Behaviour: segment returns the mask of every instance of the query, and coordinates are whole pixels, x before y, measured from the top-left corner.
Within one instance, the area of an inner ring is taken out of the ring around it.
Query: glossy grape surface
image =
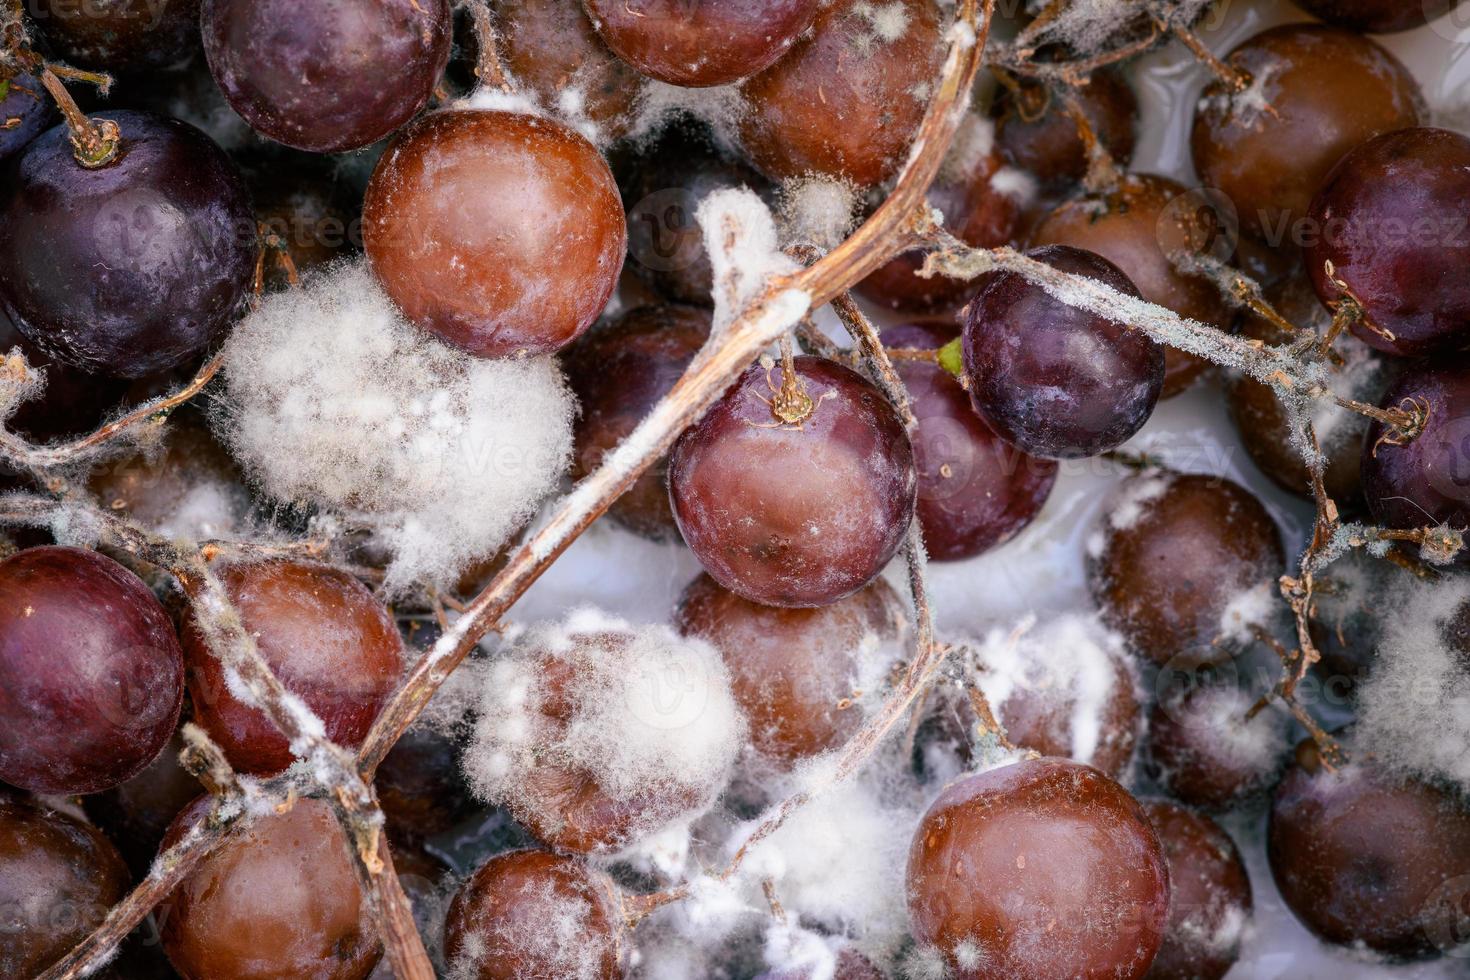
[[[811,415],[795,425],[780,422],[769,403],[781,385],[782,369],[753,366],[677,443],[671,455],[669,483],[674,512],[683,538],[717,582],[744,597],[768,605],[799,607],[826,605],[851,594],[873,580],[898,550],[915,509],[917,484],[912,448],[897,413],[874,386],[848,368],[818,357],[796,357],[795,371],[812,405]]]
[[[1293,0],[1297,5],[1330,24],[1366,33],[1389,33],[1413,29],[1439,17],[1456,7],[1460,0],[1422,0],[1407,4],[1399,0]]]
[[[499,111],[445,110],[428,115],[398,136],[380,161],[369,185],[364,207],[364,242],[373,270],[389,296],[409,320],[455,346],[482,357],[552,352],[575,340],[601,312],[617,283],[627,244],[626,226],[619,194],[605,160],[586,139],[552,120]]]
[[[96,553],[72,548],[43,547],[26,550],[0,562],[0,780],[40,793],[77,794],[96,792],[122,782],[145,768],[165,745],[177,724],[183,699],[183,659],[173,625],[157,599],[137,577],[117,563]]]
[[[1066,304],[1015,272],[990,275],[964,313],[964,362],[973,408],[998,435],[1028,453],[1049,459],[1093,456],[1120,446],[1146,423],[1159,399],[1165,379],[1165,350],[1142,331]],[[1131,297],[1139,294],[1126,274],[1098,254],[1066,246],[1052,246],[1028,252],[1030,257],[1067,273],[1086,276]]]
[[[629,435],[679,379],[710,333],[710,315],[706,310],[686,306],[664,305],[638,307],[611,324],[594,329],[569,351],[566,360],[568,378],[582,408],[574,430],[573,479],[581,479],[596,469],[610,452]],[[652,465],[609,510],[609,515],[633,532],[654,539],[677,539],[678,534],[667,490],[667,459]]]
[[[253,128],[274,141],[312,152],[338,152],[368,146],[409,121],[427,103],[449,58],[452,29],[448,0],[326,0],[305,5],[289,0],[203,0],[202,19],[204,46],[210,69],[229,103]]]
[[[379,710],[399,684],[403,668],[403,642],[387,609],[356,578],[327,566],[295,561],[271,561],[252,564],[234,564],[220,571],[221,581],[263,656],[287,689],[301,698],[323,721],[327,737],[349,748],[361,743]],[[294,761],[287,740],[263,712],[247,704],[231,691],[218,660],[211,654],[195,621],[191,618],[183,633],[189,664],[189,687],[198,722],[220,746],[237,769],[262,775],[281,771]]]
[[[675,86],[700,87],[728,84],[760,72],[778,60],[811,25],[821,4],[819,0],[584,0],[598,32],[616,54],[644,74]]]
[[[1076,976],[1143,978],[1162,942],[1168,913],[1170,892],[1163,849],[1142,808],[1124,789],[1095,769],[1063,760],[1042,758],[960,778],[946,788],[924,816],[913,838],[907,867],[907,898],[915,939],[940,951],[956,977],[966,980],[1042,980]]]
[[[1309,213],[1315,236],[1302,250],[1319,299],[1332,308],[1348,293],[1362,308],[1368,322],[1356,322],[1351,329],[1365,342],[1388,353],[1416,356],[1462,348],[1470,343],[1470,229],[1464,221],[1465,200],[1470,199],[1470,137],[1443,129],[1412,128],[1384,134],[1358,146],[1336,163],[1313,199]]]
[[[382,953],[343,833],[328,804],[305,798],[284,813],[260,816],[206,857],[163,902],[158,911],[164,946],[173,966],[185,980],[273,980],[285,977],[309,977],[313,980],[362,980],[370,974]],[[164,848],[179,841],[190,820],[201,816],[212,803],[203,796],[182,813],[164,840]]]
[[[1377,43],[1352,32],[1316,24],[1293,24],[1274,27],[1250,38],[1231,52],[1225,62],[1253,80],[1252,94],[1233,95],[1225,83],[1217,81],[1207,88],[1196,112],[1191,139],[1193,159],[1202,184],[1223,192],[1233,203],[1242,227],[1273,245],[1301,245],[1305,230],[1299,224],[1306,216],[1312,198],[1335,163],[1356,146],[1379,134],[1420,124],[1426,112],[1417,82],[1401,62]]]
[[[255,260],[255,226],[244,184],[229,159],[204,134],[182,122],[134,111],[112,111],[101,116],[118,124],[123,140],[118,159],[93,171],[77,163],[65,127],[57,126],[34,140],[14,162],[7,187],[0,191],[0,304],[29,340],[57,358],[92,372],[136,379],[181,365],[205,351],[229,326],[245,298]]]

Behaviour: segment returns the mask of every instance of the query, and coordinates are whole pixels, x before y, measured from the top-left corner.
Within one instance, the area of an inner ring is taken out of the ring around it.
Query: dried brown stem
[[[53,446],[35,446],[6,429],[0,426],[0,455],[13,465],[38,473],[80,462],[118,437],[142,424],[160,424],[172,410],[190,400],[201,391],[218,372],[223,358],[217,355],[204,364],[189,383],[171,394],[152,399],[118,419],[85,436],[71,442]]]
[[[40,79],[56,103],[66,120],[75,157],[79,164],[88,169],[96,169],[106,166],[116,158],[122,142],[118,126],[110,120],[90,120],[79,108],[51,66],[42,69]]]
[[[485,0],[461,0],[471,15],[474,33],[478,47],[478,58],[474,74],[484,83],[491,85],[506,93],[512,92],[513,88],[505,71],[499,55],[499,39],[492,12]]]

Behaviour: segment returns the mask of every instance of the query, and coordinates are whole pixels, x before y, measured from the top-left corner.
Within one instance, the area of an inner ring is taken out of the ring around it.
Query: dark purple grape
[[[72,66],[113,73],[131,73],[176,67],[189,59],[199,49],[199,0],[27,0],[29,17],[53,53]]]
[[[126,895],[129,879],[127,869],[111,844],[97,830],[69,816],[34,804],[0,801],[0,911],[0,976],[17,979],[37,976],[100,925],[108,910]]]
[[[0,162],[17,153],[39,135],[54,124],[58,115],[53,101],[35,75],[20,74],[6,81],[0,81]]]
[[[376,772],[375,787],[390,830],[397,837],[419,840],[447,831],[474,812],[475,805],[461,772],[459,748],[451,738],[423,725],[410,729],[391,749]]]
[[[1243,860],[1233,840],[1217,823],[1206,816],[1165,800],[1143,801],[1142,807],[1157,833],[1167,861],[1171,889],[1169,917],[1163,943],[1146,976],[1146,980],[1222,980],[1239,956],[1242,942],[1249,933],[1253,908],[1251,885]]]
[[[238,310],[251,280],[255,256],[255,227],[245,186],[227,157],[205,135],[187,124],[141,112],[121,111],[104,114],[120,128],[121,148],[114,162],[89,170],[76,161],[67,128],[59,125],[36,139],[15,162],[0,202],[0,303],[20,330],[46,352],[86,370],[126,378],[139,378],[178,366],[199,355],[227,329]]]
[[[713,275],[695,214],[702,199],[715,190],[744,186],[770,197],[770,182],[742,161],[718,151],[710,134],[682,122],[667,127],[654,143],[628,161],[622,187],[627,211],[629,268],[669,301],[706,306],[712,305]]]
[[[1375,522],[1388,527],[1406,529],[1445,524],[1462,529],[1470,526],[1470,359],[1464,355],[1411,365],[1384,396],[1381,407],[1426,412],[1423,430],[1409,440],[1377,420],[1369,428],[1362,449],[1362,476],[1364,493]]]
[[[710,334],[710,313],[700,308],[670,305],[640,307],[583,337],[569,352],[566,361],[568,379],[583,410],[576,423],[573,477],[579,479],[596,470],[605,456],[624,440],[674,385]],[[678,533],[667,492],[667,462],[662,460],[645,472],[608,512],[616,521],[638,534],[655,539],[677,539]]]
[[[702,87],[729,84],[762,71],[777,61],[812,24],[822,0],[584,0],[586,9],[601,37],[616,54],[644,74],[675,86]]]
[[[1310,207],[1312,240],[1304,242],[1304,259],[1319,298],[1330,308],[1349,296],[1362,307],[1366,322],[1354,323],[1352,331],[1364,341],[1389,353],[1415,357],[1470,345],[1470,230],[1464,218],[1465,203],[1470,197],[1470,137],[1442,129],[1412,128],[1387,133],[1365,142],[1344,156],[1326,177]]]
[[[1141,331],[1065,304],[1017,273],[1004,272],[990,276],[965,311],[964,362],[974,408],[998,435],[1032,455],[1051,458],[1091,457],[1121,445],[1147,422],[1162,392],[1165,368],[1163,347]],[[1091,278],[1135,298],[1139,293],[1125,274],[1101,255],[1068,246],[1047,246],[1027,254],[1064,272]]]
[[[452,37],[452,21],[447,0],[335,0],[329,3],[299,3],[294,0],[204,0],[202,18],[204,46],[209,66],[231,106],[260,133],[286,145],[314,152],[336,152],[368,146],[402,126],[426,105],[448,61]]]
[[[1458,4],[1460,0],[1416,0],[1409,2],[1402,0],[1294,0],[1298,6],[1330,24],[1366,33],[1392,33],[1416,28],[1447,13]]]
[[[944,562],[976,556],[1009,540],[1035,518],[1050,496],[1058,469],[1057,462],[1030,456],[1000,438],[974,412],[969,397],[955,377],[934,363],[901,359],[895,364],[910,396],[918,428],[911,436],[919,482],[917,511],[930,557]],[[909,324],[884,329],[881,338],[886,347],[925,350],[939,349],[955,337],[958,330],[941,324]]]
[[[1470,805],[1458,791],[1387,770],[1368,757],[1335,771],[1325,768],[1313,743],[1298,745],[1297,760],[1276,791],[1270,813],[1267,846],[1273,877],[1288,907],[1313,933],[1328,942],[1367,949],[1396,957],[1420,959],[1441,955],[1462,942],[1470,929],[1470,885]]]
[[[897,413],[876,388],[852,370],[817,357],[796,357],[794,373],[811,411],[793,422],[782,421],[772,404],[783,386],[783,369],[754,366],[677,443],[671,455],[669,483],[673,509],[683,537],[714,579],[731,591],[765,605],[800,607],[825,605],[849,595],[873,580],[899,549],[916,505],[916,477],[912,448]]]
[[[43,547],[26,550],[0,562],[0,779],[37,793],[78,794],[100,791],[129,779],[155,758],[177,726],[183,698],[183,657],[174,628],[161,604],[137,577],[117,563],[96,553],[73,548]]]

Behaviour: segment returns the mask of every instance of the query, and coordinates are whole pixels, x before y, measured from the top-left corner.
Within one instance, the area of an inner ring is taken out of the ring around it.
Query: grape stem
[[[492,14],[485,0],[461,0],[460,5],[469,11],[478,48],[478,56],[475,73],[482,83],[495,86],[508,95],[513,89],[499,56],[498,44],[499,40]]]
[[[80,165],[87,169],[100,169],[115,161],[121,146],[120,132],[116,123],[109,120],[91,120],[81,111],[51,65],[42,69],[40,79],[65,117],[75,158]]]

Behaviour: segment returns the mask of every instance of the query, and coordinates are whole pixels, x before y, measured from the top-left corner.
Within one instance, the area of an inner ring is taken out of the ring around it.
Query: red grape
[[[940,21],[933,0],[898,0],[889,4],[834,3],[819,15],[812,34],[801,39],[779,63],[742,85],[751,109],[741,122],[741,139],[754,164],[774,179],[803,176],[811,172],[846,178],[862,187],[875,186],[898,171],[926,109],[927,95],[942,58]]]
[[[821,0],[585,0],[585,5],[598,32],[613,51],[644,74],[673,85],[700,87],[728,84],[758,73],[776,62],[811,25]]]
[[[1248,932],[1253,909],[1251,885],[1244,863],[1231,837],[1210,818],[1173,803],[1162,801],[1146,801],[1142,805],[1162,844],[1166,858],[1171,889],[1170,911],[1163,944],[1147,974],[1148,980],[1222,980],[1239,956],[1241,944]]]
[[[1470,472],[1467,468],[1467,421],[1470,417],[1470,364],[1463,355],[1411,364],[1380,402],[1384,408],[1425,410],[1424,429],[1411,439],[1403,439],[1381,422],[1372,423],[1364,440],[1361,461],[1364,494],[1376,523],[1392,528],[1409,529],[1444,523],[1456,528],[1470,527]]]
[[[1316,24],[1294,24],[1277,26],[1254,36],[1230,52],[1226,63],[1252,80],[1252,87],[1238,95],[1222,80],[1208,87],[1197,108],[1192,134],[1193,159],[1201,181],[1231,198],[1243,227],[1275,245],[1294,243],[1313,196],[1333,166],[1348,151],[1378,134],[1420,124],[1426,110],[1417,83],[1401,62],[1375,42],[1351,32]]]
[[[13,162],[7,186],[0,195],[0,305],[29,339],[53,356],[89,371],[135,379],[176,367],[200,355],[232,323],[250,282],[255,255],[255,227],[245,186],[228,157],[203,134],[183,123],[145,113],[120,111],[105,113],[121,130],[121,150],[112,164],[89,170],[77,161],[65,127],[56,127],[36,139]]]
[[[1310,206],[1314,237],[1304,243],[1304,258],[1318,296],[1330,308],[1349,296],[1360,305],[1367,320],[1353,323],[1354,334],[1387,353],[1417,356],[1470,345],[1470,236],[1463,219],[1464,202],[1470,197],[1470,137],[1438,128],[1411,128],[1383,134],[1353,149],[1334,166]]]
[[[1011,163],[1040,180],[1049,191],[1060,191],[1082,179],[1087,171],[1088,156],[1076,122],[1060,99],[1050,95],[1044,88],[1027,86],[1019,94],[1001,88],[991,110],[997,121],[996,139],[1000,150]],[[1073,93],[1092,130],[1116,164],[1125,167],[1131,158],[1136,140],[1138,104],[1131,86],[1117,69],[1107,68],[1093,72],[1087,85],[1076,88]]]
[[[1166,178],[1149,175],[1128,175],[1115,191],[1101,197],[1085,196],[1072,199],[1052,211],[1032,233],[1031,245],[1066,245],[1095,252],[1117,266],[1135,286],[1143,298],[1185,316],[1222,329],[1230,329],[1234,312],[1222,301],[1215,286],[1203,278],[1186,275],[1175,267],[1165,250],[1210,246],[1222,232],[1214,213],[1193,200],[1184,186]],[[1208,366],[1204,360],[1171,347],[1165,349],[1166,377],[1161,397],[1171,397],[1189,387]],[[1175,201],[1188,205],[1181,210]]]
[[[903,606],[891,587],[881,579],[837,603],[814,609],[786,609],[757,605],[723,588],[707,575],[701,575],[684,591],[674,622],[681,634],[702,638],[718,648],[731,672],[733,693],[750,722],[750,743],[766,758],[783,768],[842,745],[863,723],[863,709],[852,703],[861,692],[866,644],[898,641],[903,627]]]
[[[912,448],[897,413],[874,386],[846,367],[813,356],[796,357],[794,373],[811,404],[811,414],[793,425],[781,422],[771,404],[783,382],[784,370],[753,366],[718,403],[680,438],[671,455],[669,483],[674,512],[684,539],[717,582],[751,601],[778,606],[816,606],[832,603],[871,582],[899,549],[915,509],[916,481]]]
[[[614,55],[597,35],[580,0],[493,0],[506,67],[515,79],[528,86],[539,97],[545,107],[572,119],[582,117],[597,127],[599,135],[613,140],[625,134],[632,121],[632,112],[642,81],[632,67]]]
[[[452,25],[448,0],[336,0],[329,4],[300,4],[287,0],[203,0],[202,19],[204,46],[210,69],[231,106],[256,130],[279,143],[314,152],[336,152],[368,146],[402,126],[426,105],[447,63],[451,45]]]
[[[1088,576],[1092,594],[1106,622],[1123,634],[1135,651],[1164,666],[1177,657],[1208,661],[1220,656],[1213,643],[1233,625],[1225,621],[1233,603],[1251,590],[1274,589],[1285,562],[1279,530],[1259,500],[1244,488],[1225,478],[1193,474],[1143,473],[1125,483],[1095,550],[1089,545]]]
[[[1288,907],[1314,934],[1331,943],[1362,947],[1397,958],[1437,957],[1462,941],[1470,921],[1465,905],[1466,881],[1470,879],[1470,807],[1458,791],[1382,769],[1369,758],[1352,761],[1336,772],[1325,767],[1314,744],[1305,741],[1297,749],[1297,760],[1277,790],[1271,808],[1267,844],[1273,877]]]
[[[95,553],[74,548],[44,547],[22,551],[0,563],[0,779],[38,793],[77,794],[96,792],[128,780],[155,758],[177,726],[183,698],[183,659],[172,623],[155,597],[137,577],[116,562]]]
[[[557,351],[578,337],[601,312],[616,285],[628,239],[619,193],[606,163],[589,141],[549,119],[496,111],[444,110],[424,117],[397,137],[378,164],[368,188],[364,208],[364,235],[368,259],[387,293],[410,321],[478,357]]]
[[[185,980],[266,980],[288,977],[309,977],[315,980],[362,980],[370,974],[382,952],[345,838],[327,802],[304,798],[287,810],[258,817],[219,846],[178,885],[158,909],[164,947],[173,966]],[[203,796],[181,814],[165,838],[163,848],[178,843],[190,821],[205,814],[213,802]]]
[[[619,893],[610,877],[576,860],[537,850],[524,850],[498,855],[481,866],[454,897],[446,923],[446,952],[456,976],[485,980],[519,980],[532,977],[575,977],[581,980],[619,980],[623,975],[623,918]]]
[[[389,613],[364,585],[346,573],[321,565],[290,560],[229,565],[219,576],[262,656],[290,692],[300,697],[324,722],[327,736],[342,745],[360,744],[380,709],[399,684],[403,668],[403,642]],[[224,750],[235,768],[262,775],[281,771],[295,760],[285,737],[261,710],[248,705],[231,691],[219,661],[212,655],[196,620],[191,616],[183,633],[189,664],[189,686],[198,722]]]
[[[1017,273],[1003,272],[990,276],[965,310],[964,359],[972,403],[977,413],[1003,438],[1032,455],[1050,458],[1091,457],[1119,446],[1139,430],[1152,414],[1165,380],[1164,348],[1143,332],[1062,302]],[[1139,294],[1123,271],[1098,254],[1066,246],[1049,246],[1028,255],[1061,271],[1093,279],[1133,297]]]
[[[0,937],[0,975],[11,979],[38,975],[99,926],[112,905],[124,898],[129,886],[128,870],[112,845],[97,830],[69,816],[34,804],[0,801]]]
[[[923,817],[911,844],[907,874],[907,898],[915,939],[939,950],[959,980],[1054,980],[1059,977],[1142,978],[1162,943],[1171,893],[1162,847],[1142,808],[1122,787],[1091,767],[1056,759],[1037,759],[962,778],[947,787]]]
[[[1049,498],[1059,469],[1054,461],[1032,457],[1003,440],[974,412],[969,397],[956,378],[934,363],[900,359],[895,366],[909,393],[919,428],[911,435],[918,478],[917,516],[923,529],[926,549],[933,560],[950,561],[970,558],[1003,544],[1032,522]],[[925,350],[940,348],[956,336],[954,328],[937,324],[908,324],[884,329],[881,340],[889,347]]]
[[[711,319],[707,311],[690,306],[644,306],[626,313],[610,325],[595,329],[569,350],[566,362],[568,378],[582,408],[575,430],[574,479],[585,477],[600,465],[605,455],[622,442],[675,384],[709,336]],[[667,462],[662,460],[643,474],[609,510],[610,516],[635,533],[655,539],[678,538],[667,489]]]

